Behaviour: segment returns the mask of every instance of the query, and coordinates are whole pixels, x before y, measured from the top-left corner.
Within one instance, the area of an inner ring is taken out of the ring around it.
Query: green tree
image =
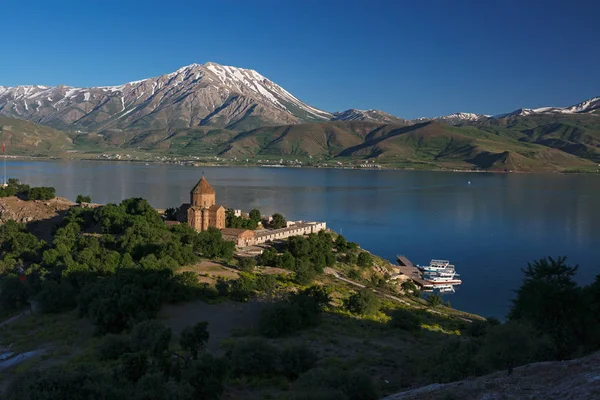
[[[56,196],[56,192],[54,187],[33,187],[35,188],[30,188],[27,194],[27,200],[48,200],[52,199]]]
[[[427,299],[428,303],[431,307],[437,307],[442,305],[443,301],[443,300],[440,294],[430,294]]]
[[[155,320],[149,320],[138,323],[134,326],[131,332],[130,337],[134,351],[147,353],[153,357],[160,358],[164,357],[169,349],[169,345],[171,338],[171,330]]]
[[[276,213],[272,215],[272,220],[269,226],[273,229],[278,229],[283,228],[287,226],[287,222],[285,218],[281,215],[282,214]]]
[[[190,385],[194,391],[194,399],[218,399],[224,390],[224,382],[227,375],[227,365],[224,360],[214,357],[209,354],[204,354],[197,360],[192,363],[190,367],[183,372],[182,377],[182,381]]]
[[[85,196],[81,194],[79,194],[76,199],[76,203],[78,204],[87,203],[91,203],[91,198],[89,195]]]
[[[6,310],[10,311],[17,310],[27,305],[28,303],[28,288],[25,283],[15,276],[9,276],[1,279],[0,282],[0,310]]]
[[[345,252],[347,248],[348,244],[347,240],[346,239],[342,234],[338,235],[335,241],[335,245],[336,249],[340,252]]]
[[[534,328],[524,322],[511,321],[507,323],[489,328],[488,334],[484,337],[484,341],[480,356],[483,363],[487,366],[489,370],[506,369],[510,372],[514,367],[528,363],[542,360],[547,357],[548,342],[542,336],[535,332]]]
[[[401,288],[405,294],[411,294],[417,296],[419,295],[419,291],[417,287],[412,280],[407,280],[401,284]]]
[[[372,266],[373,262],[373,260],[371,254],[367,252],[361,252],[358,256],[357,261],[357,265],[362,268],[367,268]]]
[[[36,297],[36,299],[43,313],[58,313],[75,308],[77,304],[76,299],[76,293],[72,285],[66,281],[57,282],[52,280],[45,280],[41,286],[41,290]]]
[[[358,315],[370,315],[376,313],[379,309],[380,305],[380,301],[371,289],[364,288],[358,291],[350,296],[346,303],[346,308],[351,312]]]
[[[351,266],[357,265],[358,260],[358,256],[356,254],[352,253],[347,253],[345,258],[345,262]]]
[[[310,262],[310,261],[304,258],[296,259],[295,274],[295,281],[301,285],[306,286],[312,283],[315,278],[316,278],[317,274]]]
[[[184,328],[180,335],[180,339],[179,342],[182,349],[189,351],[189,352],[193,360],[197,360],[199,354],[203,353],[209,338],[208,323],[203,321],[195,324],[195,325]]]
[[[527,269],[523,270],[524,278],[522,285],[518,290],[509,314],[509,320],[527,320],[540,332],[548,334],[553,340],[555,351],[555,357],[562,359],[569,357],[585,339],[585,327],[583,323],[586,311],[581,290],[577,286],[573,279],[578,267],[571,267],[566,264],[566,256],[555,259],[548,257],[529,263]]]
[[[238,268],[242,271],[247,272],[253,272],[256,267],[256,260],[252,257],[244,257],[239,260],[238,264]]]
[[[293,344],[286,347],[280,352],[279,369],[283,375],[285,375],[288,379],[293,380],[297,379],[300,375],[313,367],[317,361],[316,355],[304,344]]]
[[[254,209],[250,211],[249,215],[250,219],[256,222],[256,223],[260,222],[261,218],[261,214],[259,210],[258,209]]]
[[[230,367],[234,376],[269,376],[276,372],[277,368],[278,354],[277,348],[268,343],[265,339],[259,338],[250,338],[248,339],[240,340],[236,342],[231,352],[230,361]]]
[[[177,215],[179,211],[179,208],[170,207],[165,210],[165,216],[166,220],[171,221],[177,221]]]

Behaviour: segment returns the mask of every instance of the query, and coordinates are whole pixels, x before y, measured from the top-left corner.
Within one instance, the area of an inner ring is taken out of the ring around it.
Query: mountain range
[[[208,63],[190,65],[168,74],[115,86],[80,88],[65,86],[34,86],[0,87],[0,135],[16,153],[41,155],[69,152],[94,152],[110,149],[130,149],[180,155],[215,155],[252,158],[272,156],[315,157],[322,160],[377,158],[381,164],[430,168],[465,168],[531,170],[595,169],[600,160],[600,96],[569,107],[525,108],[494,116],[462,112],[440,117],[408,120],[377,110],[353,109],[331,113],[306,104],[278,85],[253,70]]]

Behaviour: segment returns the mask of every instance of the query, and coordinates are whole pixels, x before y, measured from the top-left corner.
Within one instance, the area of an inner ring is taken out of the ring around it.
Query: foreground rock
[[[542,399],[546,400],[557,399],[600,399],[600,351],[591,355],[579,359],[560,362],[544,362],[531,364],[516,368],[511,376],[507,376],[507,371],[502,371],[476,378],[445,384],[435,384],[386,397],[384,400],[425,399],[475,399],[479,400],[512,399]]]

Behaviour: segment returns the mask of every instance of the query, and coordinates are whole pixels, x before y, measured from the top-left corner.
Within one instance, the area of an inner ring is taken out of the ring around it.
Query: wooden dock
[[[422,273],[409,259],[402,255],[397,256],[398,266],[400,273],[406,276],[412,280],[416,285],[426,289],[430,289],[434,287],[433,284],[424,280]]]

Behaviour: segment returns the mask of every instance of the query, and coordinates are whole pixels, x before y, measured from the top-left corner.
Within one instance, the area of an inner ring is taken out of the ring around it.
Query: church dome
[[[193,194],[197,194],[204,195],[209,194],[214,195],[215,193],[214,189],[211,186],[206,179],[205,179],[203,175],[202,177],[198,183],[194,186],[190,193]]]

